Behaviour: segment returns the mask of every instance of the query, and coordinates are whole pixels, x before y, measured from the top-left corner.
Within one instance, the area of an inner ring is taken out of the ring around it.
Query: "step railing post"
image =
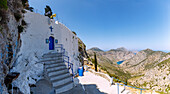
[[[3,86],[2,88],[1,84],[0,82],[0,94],[2,94],[3,90]]]
[[[117,94],[119,94],[119,83],[117,83]]]
[[[73,64],[69,62],[69,57],[67,51],[64,49],[62,44],[57,44],[57,46],[60,46],[55,48],[61,48],[62,58],[62,59],[65,64],[65,61],[68,65],[67,64],[68,70],[68,72],[71,68],[72,75],[73,73],[72,80],[73,81],[74,74],[73,69]],[[67,59],[66,60],[66,58],[67,58]]]
[[[12,94],[13,94],[13,82],[12,84]]]

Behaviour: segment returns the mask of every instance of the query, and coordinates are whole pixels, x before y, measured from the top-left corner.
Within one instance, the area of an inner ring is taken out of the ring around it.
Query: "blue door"
[[[54,50],[54,37],[50,36],[49,39],[49,50]]]

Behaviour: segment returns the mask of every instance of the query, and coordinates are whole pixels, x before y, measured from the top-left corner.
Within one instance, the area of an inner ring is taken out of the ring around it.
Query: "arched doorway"
[[[50,36],[49,39],[49,50],[54,50],[54,37]]]

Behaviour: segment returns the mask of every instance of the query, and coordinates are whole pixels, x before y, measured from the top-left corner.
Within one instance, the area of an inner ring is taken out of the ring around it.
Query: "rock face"
[[[138,87],[149,89],[152,89],[160,92],[169,93],[168,91],[170,91],[170,85],[169,87],[170,81],[170,57],[170,53],[167,53],[159,51],[154,51],[150,49],[143,50],[136,53],[129,51],[127,49],[120,47],[122,48],[114,49],[105,52],[101,50],[98,48],[93,48],[88,50],[89,57],[93,58],[93,52],[97,52],[97,56],[99,63],[99,65],[109,72],[109,74],[115,74],[112,76],[117,76],[119,79],[124,80],[128,80],[128,83]],[[122,64],[118,65],[114,63],[122,60],[125,60]]]
[[[5,4],[3,6],[1,5],[0,10],[0,64],[1,62],[0,67],[1,67],[0,72],[0,84],[3,88],[4,89],[3,94],[6,94],[7,92],[7,91],[6,87],[4,83],[4,79],[9,72],[11,67],[12,67],[13,61],[14,63],[16,59],[16,55],[19,50],[20,44],[21,46],[19,31],[18,26],[22,26],[23,15],[22,10],[23,9],[21,0],[5,0],[4,0],[0,2]],[[6,6],[5,3],[6,1],[7,1]]]
[[[86,50],[86,46],[80,38],[78,38],[78,44],[79,56],[78,57],[81,63],[82,66],[83,64],[84,60],[83,62],[84,58],[83,57],[87,58],[88,56]]]

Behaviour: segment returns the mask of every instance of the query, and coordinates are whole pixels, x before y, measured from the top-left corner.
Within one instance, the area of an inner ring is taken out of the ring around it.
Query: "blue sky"
[[[124,47],[131,50],[139,50],[149,48],[155,50],[163,50],[170,51],[170,0],[29,0],[29,4],[40,12],[44,14],[44,9],[46,5],[49,5],[54,13],[57,13],[59,21],[65,24],[70,30],[75,31],[82,40],[86,45],[88,49],[92,47],[98,47],[104,50],[115,49],[113,48]]]

